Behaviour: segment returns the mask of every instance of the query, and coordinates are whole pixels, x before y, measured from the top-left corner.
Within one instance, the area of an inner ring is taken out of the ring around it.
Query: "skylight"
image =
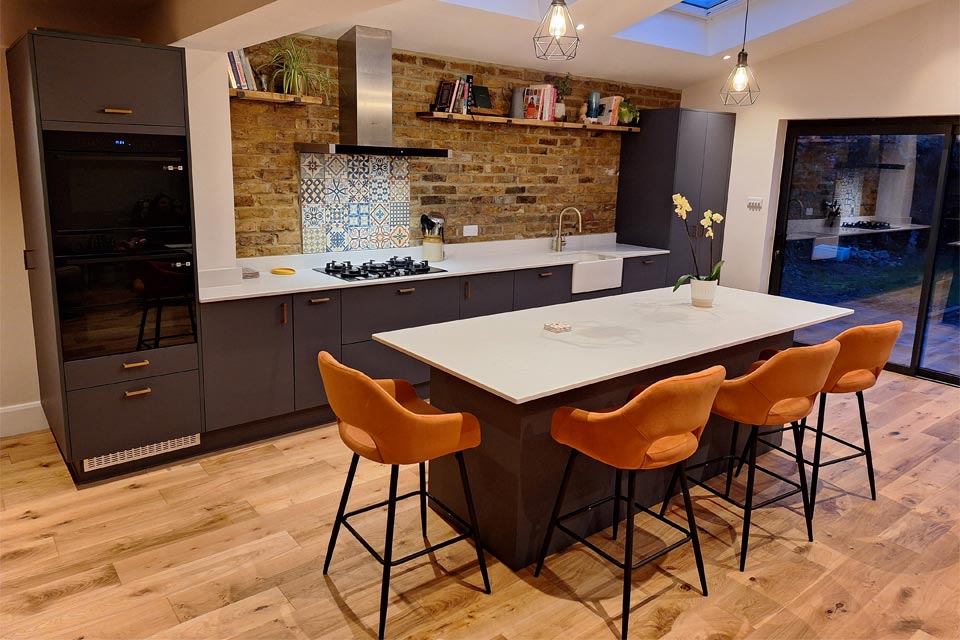
[[[681,4],[691,5],[703,9],[712,9],[728,1],[729,0],[682,0]]]

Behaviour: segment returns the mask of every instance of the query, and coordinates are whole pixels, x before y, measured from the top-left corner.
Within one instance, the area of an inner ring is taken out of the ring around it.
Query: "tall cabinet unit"
[[[148,45],[136,41],[32,30],[7,51],[10,88],[25,235],[24,266],[28,274],[43,409],[62,455],[78,478],[101,469],[197,444],[202,429],[191,192],[190,187],[184,53],[182,49]]]
[[[640,132],[622,137],[616,223],[617,242],[670,249],[666,279],[671,284],[682,275],[694,272],[694,264],[684,226],[673,213],[671,195],[681,193],[687,197],[693,209],[688,220],[691,227],[698,226],[700,214],[707,209],[724,213],[726,209],[735,124],[735,114],[676,108],[640,111]],[[724,228],[722,224],[715,227],[716,238],[713,242],[714,259],[719,260],[723,244]],[[697,257],[701,271],[707,271],[710,255],[708,243],[702,242]]]

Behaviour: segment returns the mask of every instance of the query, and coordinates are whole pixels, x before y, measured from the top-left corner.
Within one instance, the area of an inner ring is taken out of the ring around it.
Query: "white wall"
[[[762,91],[755,106],[736,108],[737,117],[724,244],[724,285],[766,292],[770,269],[786,120],[808,119],[944,115],[960,114],[960,43],[958,39],[960,4],[955,0],[936,0],[818,43],[752,64]],[[683,90],[682,107],[722,110],[719,92],[727,73]],[[750,196],[763,196],[765,205],[761,211],[748,211],[745,204]]]

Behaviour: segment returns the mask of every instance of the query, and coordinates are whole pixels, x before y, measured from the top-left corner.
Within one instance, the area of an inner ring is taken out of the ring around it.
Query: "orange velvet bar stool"
[[[890,357],[903,326],[901,320],[887,323],[854,327],[843,332],[835,338],[841,345],[840,351],[821,391],[816,430],[805,424],[806,430],[814,431],[816,435],[810,491],[810,517],[813,518],[820,468],[864,456],[866,462],[871,498],[876,501],[875,478],[863,392],[876,384],[879,376]],[[827,394],[853,393],[857,395],[863,442],[863,447],[824,432],[825,413]],[[827,462],[821,462],[822,441],[825,437],[851,449],[856,453],[833,459]],[[767,351],[761,354],[761,359],[767,359],[777,352]]]
[[[694,478],[690,480],[745,512],[740,557],[740,572],[745,570],[752,511],[800,492],[803,503],[808,539],[813,540],[812,525],[802,452],[802,423],[812,410],[816,396],[825,382],[840,349],[839,342],[832,340],[819,345],[788,349],[778,353],[767,361],[753,364],[745,375],[723,382],[714,404],[713,413],[733,421],[731,445],[728,455],[691,466],[691,470],[725,461],[727,465],[725,492],[721,492]],[[757,444],[760,437],[786,431],[793,430],[796,451],[790,452],[776,445],[771,445],[795,458],[799,476],[796,482],[757,464]],[[739,503],[730,497],[734,461],[738,458],[736,449],[740,424],[751,424],[751,432],[747,442],[749,453],[747,458],[748,474],[744,503]],[[758,504],[753,504],[755,474],[757,469],[790,485],[794,488]],[[661,510],[664,514],[680,473],[677,469],[670,484]],[[761,432],[759,427],[791,425]]]
[[[622,638],[626,639],[628,632],[632,571],[687,543],[692,542],[703,595],[707,596],[707,582],[685,472],[680,477],[686,508],[688,530],[638,504],[635,496],[637,471],[663,468],[674,465],[683,470],[686,460],[696,452],[715,397],[725,375],[725,369],[720,365],[701,372],[662,380],[646,388],[620,408],[605,412],[592,412],[566,407],[560,408],[554,414],[551,428],[552,438],[571,449],[534,575],[539,576],[555,530],[560,529],[624,571],[623,581]],[[622,563],[562,524],[566,520],[578,516],[612,500],[614,504],[614,539],[619,518],[621,470],[627,470],[626,525],[625,556]],[[616,469],[616,495],[562,515],[561,509],[575,460],[579,452]],[[633,562],[634,517],[637,508],[683,533],[683,539],[638,562]]]
[[[361,372],[342,365],[326,352],[321,352],[317,358],[330,405],[336,413],[341,440],[354,452],[331,535],[322,572],[327,574],[341,526],[345,527],[383,567],[380,609],[379,638],[384,638],[391,568],[465,539],[473,539],[486,594],[491,592],[475,511],[462,452],[480,445],[480,427],[476,417],[467,413],[445,414],[419,398],[411,384],[402,380],[373,380]],[[465,533],[396,560],[392,556],[396,502],[419,495],[422,532],[426,537],[426,500],[431,500],[462,526]],[[466,522],[425,490],[425,462],[453,453],[458,461],[470,523]],[[369,460],[391,466],[388,500],[345,513],[358,462],[361,456]],[[350,525],[349,518],[387,505],[385,549],[382,556]],[[397,496],[399,467],[403,464],[420,464],[420,490]]]

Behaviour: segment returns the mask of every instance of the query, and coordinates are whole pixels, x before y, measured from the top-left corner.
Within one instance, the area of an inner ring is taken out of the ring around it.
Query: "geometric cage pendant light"
[[[580,39],[575,25],[564,0],[552,0],[551,4],[544,16],[537,31],[533,37],[536,57],[545,60],[570,60],[575,57]]]
[[[759,96],[759,86],[753,72],[748,63],[748,55],[745,49],[747,33],[747,21],[749,13],[749,0],[747,0],[744,25],[744,35],[742,48],[738,55],[736,66],[729,75],[720,93],[724,105],[741,106],[753,105]]]

